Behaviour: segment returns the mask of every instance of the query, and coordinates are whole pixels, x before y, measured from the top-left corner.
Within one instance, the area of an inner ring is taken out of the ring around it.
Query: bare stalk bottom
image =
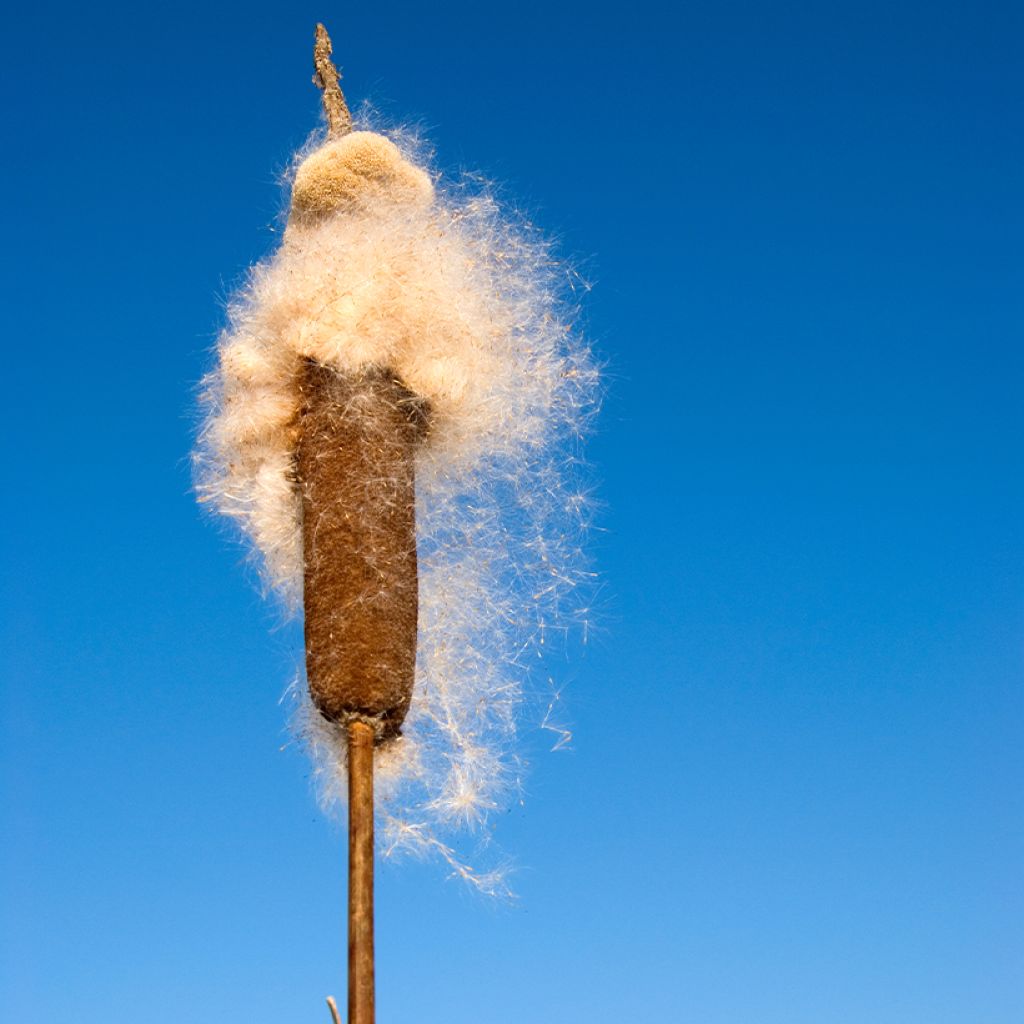
[[[365,723],[353,720],[348,726],[349,845],[348,896],[348,1024],[375,1024],[374,936],[374,814],[373,769],[374,729]]]

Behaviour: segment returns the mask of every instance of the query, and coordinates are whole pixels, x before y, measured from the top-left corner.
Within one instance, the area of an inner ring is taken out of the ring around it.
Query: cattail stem
[[[373,754],[375,735],[372,727],[361,721],[351,721],[348,726],[349,847],[348,932],[348,1024],[373,1024],[375,1016],[373,897],[374,879],[374,827]]]

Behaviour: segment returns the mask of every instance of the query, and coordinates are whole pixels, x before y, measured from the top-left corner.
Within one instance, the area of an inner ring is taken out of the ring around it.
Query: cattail
[[[316,63],[329,129],[295,161],[287,225],[280,246],[254,271],[234,301],[204,393],[208,408],[195,459],[200,497],[240,525],[271,589],[304,613],[308,694],[300,722],[329,795],[342,788],[352,728],[372,734],[386,847],[435,851],[461,875],[488,887],[492,876],[473,874],[441,836],[452,825],[478,826],[516,783],[515,717],[532,654],[575,615],[583,493],[573,489],[574,443],[593,408],[596,374],[586,347],[572,328],[573,306],[562,298],[569,277],[536,232],[500,206],[486,186],[470,179],[448,184],[428,170],[411,135],[353,128],[322,29],[318,29]]]
[[[374,767],[384,772],[388,845],[435,850],[461,875],[488,889],[494,878],[474,874],[438,836],[437,827],[482,822],[514,775],[509,754],[525,656],[560,620],[563,598],[576,584],[572,522],[580,518],[581,498],[566,488],[567,443],[590,411],[595,374],[586,349],[572,331],[555,287],[556,266],[545,243],[502,211],[486,190],[440,189],[402,141],[353,127],[323,26],[318,26],[314,60],[329,132],[296,161],[287,226],[280,247],[253,274],[232,308],[204,394],[210,407],[196,456],[200,497],[239,523],[260,559],[267,582],[304,613],[308,700],[305,731],[327,777],[338,780],[347,766],[349,809],[349,1024],[372,1024],[374,1013],[373,922]]]

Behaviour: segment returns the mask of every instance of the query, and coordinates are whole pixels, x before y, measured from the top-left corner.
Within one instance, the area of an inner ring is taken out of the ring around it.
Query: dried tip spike
[[[328,32],[322,23],[317,23],[315,33],[313,83],[322,90],[322,101],[328,125],[328,137],[337,138],[348,134],[352,129],[352,118],[340,86],[340,74],[331,59],[332,45]]]

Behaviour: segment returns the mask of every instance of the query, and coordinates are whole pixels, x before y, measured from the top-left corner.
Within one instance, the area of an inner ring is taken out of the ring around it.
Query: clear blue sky
[[[575,739],[567,752],[530,729],[526,801],[499,820],[498,839],[519,863],[517,904],[497,907],[470,896],[431,866],[384,867],[379,878],[380,1023],[1017,1024],[1023,1019],[1022,428],[1024,11],[1012,3],[358,4],[254,3],[20,6],[4,20],[5,458],[3,637],[0,1007],[12,1023],[327,1022],[324,994],[343,995],[343,834],[316,811],[302,754],[288,747],[280,696],[298,654],[297,631],[279,628],[240,570],[240,552],[200,518],[189,492],[192,386],[205,368],[226,292],[268,247],[280,196],[274,176],[316,120],[318,97],[309,80],[312,27],[321,18],[332,28],[351,97],[426,123],[445,167],[475,166],[507,183],[595,281],[586,322],[609,366],[610,395],[591,452],[605,505],[594,549],[604,579],[599,632],[585,651],[552,667]]]

